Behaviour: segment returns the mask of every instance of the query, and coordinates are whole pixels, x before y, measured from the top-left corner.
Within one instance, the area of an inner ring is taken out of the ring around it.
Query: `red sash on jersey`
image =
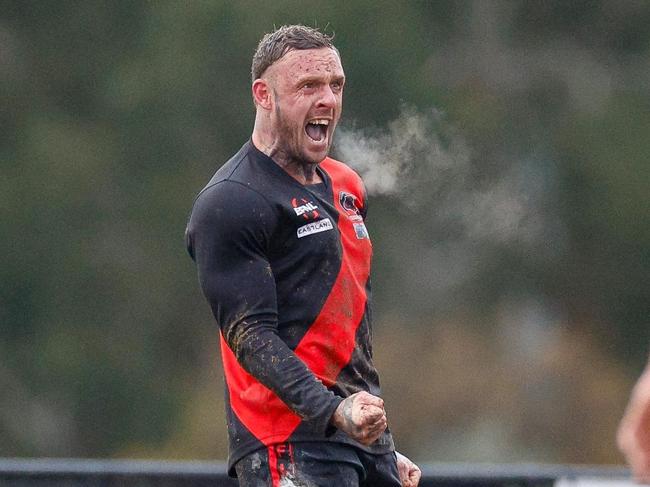
[[[369,277],[372,248],[369,238],[358,238],[354,226],[355,222],[340,204],[339,195],[343,191],[354,195],[363,207],[364,190],[361,181],[357,174],[341,162],[327,158],[319,165],[331,177],[335,207],[339,213],[338,224],[342,250],[342,260],[338,276],[319,314],[296,348],[295,353],[326,386],[333,385],[338,375],[350,360],[355,347],[356,331],[364,316],[367,298],[366,285]],[[232,410],[247,429],[265,445],[286,441],[301,422],[301,418],[296,414],[274,393],[245,371],[237,361],[233,352],[221,335],[221,350]]]

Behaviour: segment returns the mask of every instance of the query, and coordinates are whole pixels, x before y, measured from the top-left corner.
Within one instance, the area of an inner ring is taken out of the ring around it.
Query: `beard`
[[[315,165],[320,163],[323,158],[316,160],[308,154],[304,147],[304,142],[306,135],[305,130],[304,121],[299,122],[284,116],[279,104],[276,104],[275,112],[276,116],[276,148],[278,156],[291,163]],[[331,147],[331,136],[328,141],[327,152],[328,154]]]

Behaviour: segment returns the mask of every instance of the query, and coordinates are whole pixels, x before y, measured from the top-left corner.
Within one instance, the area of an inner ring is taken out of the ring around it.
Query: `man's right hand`
[[[352,438],[364,445],[368,446],[379,438],[387,427],[387,420],[383,400],[378,397],[363,391],[354,394],[346,398],[339,404],[332,417],[331,422],[334,426],[348,434]]]

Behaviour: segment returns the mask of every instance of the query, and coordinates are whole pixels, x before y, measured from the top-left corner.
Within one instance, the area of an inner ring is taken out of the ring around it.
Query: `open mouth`
[[[317,142],[322,142],[326,137],[329,124],[329,120],[325,119],[315,119],[307,123],[305,129],[306,134],[313,140]]]

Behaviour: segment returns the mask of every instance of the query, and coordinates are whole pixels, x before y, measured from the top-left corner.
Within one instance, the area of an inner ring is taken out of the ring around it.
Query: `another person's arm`
[[[643,373],[634,387],[625,413],[619,427],[617,436],[618,444],[632,470],[636,481],[644,483],[650,483],[650,356],[648,363]]]

